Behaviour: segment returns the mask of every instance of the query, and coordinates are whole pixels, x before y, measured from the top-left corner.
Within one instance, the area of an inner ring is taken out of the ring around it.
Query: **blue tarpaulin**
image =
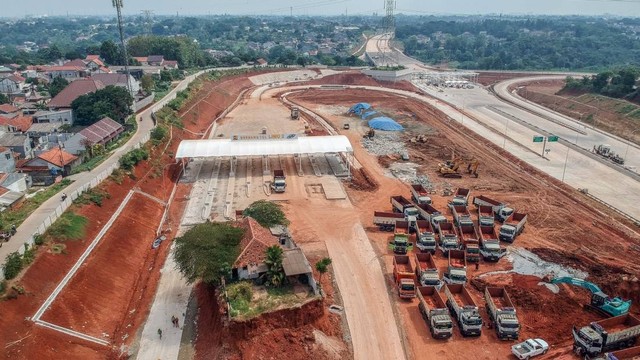
[[[376,114],[378,114],[378,112],[376,111],[367,111],[369,112],[365,112],[361,117],[363,120],[368,118]]]
[[[398,124],[397,122],[390,118],[386,117],[378,117],[369,121],[368,124],[371,128],[378,130],[389,131],[400,131],[404,129],[402,125]]]
[[[349,112],[354,113],[358,115],[360,115],[366,110],[372,107],[371,106],[371,105],[367,103],[358,103],[350,108]]]

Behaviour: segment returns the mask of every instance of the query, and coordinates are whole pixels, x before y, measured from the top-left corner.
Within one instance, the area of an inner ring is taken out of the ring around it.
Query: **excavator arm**
[[[581,279],[569,277],[561,277],[555,278],[549,282],[553,284],[564,283],[569,284],[587,289],[593,293],[602,292],[600,288],[595,284]]]

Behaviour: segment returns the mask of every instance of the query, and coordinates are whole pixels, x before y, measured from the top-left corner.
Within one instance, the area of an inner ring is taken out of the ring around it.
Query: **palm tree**
[[[322,292],[322,285],[321,283],[323,274],[327,272],[328,271],[328,267],[332,262],[331,258],[327,257],[325,257],[316,263],[315,267],[316,269],[320,274],[319,280],[318,284],[321,292]]]
[[[266,256],[265,263],[268,268],[266,275],[267,279],[267,283],[272,286],[277,287],[281,286],[285,280],[285,275],[282,263],[283,261],[283,251],[281,247],[277,245],[275,245],[266,249]]]

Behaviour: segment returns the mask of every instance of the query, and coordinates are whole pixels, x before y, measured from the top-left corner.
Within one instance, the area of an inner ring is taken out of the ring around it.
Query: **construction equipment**
[[[420,184],[412,184],[411,187],[412,199],[415,203],[419,205],[422,204],[430,204],[432,203],[432,199],[430,198],[428,190],[422,185]]]
[[[453,199],[449,202],[449,206],[454,205],[462,205],[467,206],[468,204],[468,200],[470,192],[470,189],[462,188],[458,188],[454,194],[454,195]]]
[[[273,180],[271,184],[271,188],[273,191],[277,193],[281,193],[285,192],[286,186],[286,177],[283,170],[273,170]]]
[[[466,288],[461,284],[447,284],[444,291],[447,299],[447,305],[452,313],[453,317],[457,320],[460,330],[463,336],[474,335],[480,336],[483,324],[477,305]]]
[[[393,261],[393,272],[398,290],[399,297],[403,299],[413,299],[416,295],[416,287],[414,279],[415,275],[413,267],[409,256],[403,255],[395,255]]]
[[[418,289],[417,294],[419,302],[419,309],[425,321],[429,327],[433,337],[439,339],[446,339],[451,337],[453,332],[453,324],[444,300],[436,288],[432,286],[419,286]]]
[[[445,216],[431,205],[427,204],[418,204],[417,207],[419,217],[430,222],[434,231],[438,231],[438,225],[443,222],[446,222],[447,220]]]
[[[617,154],[611,150],[611,146],[607,144],[599,144],[601,145],[594,146],[592,150],[592,152],[593,152],[614,162],[620,165],[624,165],[624,158]]]
[[[432,254],[428,253],[424,254],[420,253],[415,254],[416,266],[416,275],[419,283],[423,286],[435,286],[439,288],[442,284],[438,268],[433,258]]]
[[[627,348],[634,345],[636,340],[640,335],[640,319],[630,314],[626,314],[591,323],[579,329],[574,325],[572,331],[574,340],[573,351],[579,356],[583,356],[594,357],[603,352],[620,349]]]
[[[390,199],[394,212],[403,213],[406,219],[406,220],[413,224],[417,220],[417,216],[419,215],[418,211],[414,204],[402,196],[392,196]]]
[[[468,162],[467,167],[467,173],[475,177],[476,178],[478,178],[478,174],[477,170],[479,165],[479,160],[475,158]]]
[[[291,110],[291,115],[290,115],[292,120],[296,120],[299,119],[299,108],[297,107],[292,107]]]
[[[503,203],[492,199],[483,195],[473,197],[473,203],[476,207],[483,206],[491,206],[493,211],[493,215],[496,220],[503,222],[509,218],[513,214],[514,210]]]
[[[396,223],[396,221],[405,219],[404,215],[396,213],[382,212],[374,211],[374,218],[373,223],[378,226],[381,231],[394,231]]]
[[[423,220],[416,220],[416,247],[422,252],[428,252],[435,255],[436,249],[436,244],[435,235],[432,227],[429,221]]]
[[[465,205],[449,205],[453,216],[454,224],[457,226],[463,225],[467,225],[474,226],[473,221],[471,215],[469,211]]]
[[[368,132],[362,137],[369,139],[373,139],[375,135],[375,130],[373,129],[369,129]]]
[[[486,309],[490,319],[494,323],[494,327],[498,338],[502,340],[506,339],[517,340],[519,336],[520,325],[517,317],[515,308],[505,288],[497,287],[485,287],[485,293]]]
[[[606,316],[617,316],[627,314],[631,306],[631,300],[624,300],[618,297],[611,298],[607,295],[595,284],[581,279],[569,277],[562,277],[550,279],[548,277],[544,279],[553,284],[557,284],[564,283],[588,289],[592,294],[590,304],[585,304],[586,308],[592,309]]]
[[[527,220],[527,214],[514,212],[504,223],[500,228],[499,233],[499,240],[513,243],[518,235],[523,231]]]
[[[506,249],[502,248],[499,243],[498,236],[493,225],[487,226],[480,225],[478,234],[480,239],[480,253],[485,261],[490,261],[497,262],[502,257],[506,254]]]
[[[406,254],[413,250],[413,243],[409,239],[409,222],[404,220],[400,221],[396,221],[393,241],[389,243],[388,248],[397,254]]]
[[[465,284],[467,281],[467,277],[466,273],[467,267],[466,255],[465,251],[461,250],[450,250],[448,253],[448,266],[446,270],[443,275],[443,280],[448,284]]]
[[[449,160],[444,163],[438,163],[439,168],[438,171],[440,175],[446,178],[462,178],[462,174],[458,172],[459,168],[463,164],[463,160],[459,157],[455,157],[451,160]]]
[[[456,233],[453,223],[449,222],[441,222],[438,227],[438,231],[439,237],[438,246],[446,257],[450,250],[456,250],[460,249],[460,245],[458,236]]]

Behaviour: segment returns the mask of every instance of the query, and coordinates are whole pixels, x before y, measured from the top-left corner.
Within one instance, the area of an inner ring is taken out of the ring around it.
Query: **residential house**
[[[256,60],[257,67],[264,67],[268,66],[268,62],[264,59],[262,58],[260,58]]]
[[[162,55],[151,55],[147,57],[147,64],[151,66],[163,66],[164,61],[164,56]]]
[[[15,72],[11,68],[3,66],[0,66],[0,79],[6,77],[10,76]]]
[[[98,144],[105,145],[117,138],[124,130],[124,126],[108,117],[106,117],[77,133],[64,142],[65,149],[70,153],[76,155],[80,155],[85,151],[87,146],[92,146]]]
[[[0,146],[8,148],[14,153],[18,154],[23,158],[29,159],[33,157],[33,151],[29,137],[27,135],[15,133],[5,133],[0,136]]]
[[[103,83],[94,79],[83,79],[74,81],[67,86],[48,103],[49,110],[53,111],[64,110],[71,110],[71,105],[74,100],[83,95],[97,91],[105,87]]]
[[[148,57],[134,57],[134,59],[140,63],[140,66],[148,66]]]
[[[86,66],[67,65],[66,64],[61,66],[53,66],[46,68],[46,72],[50,81],[58,77],[64,78],[69,81],[72,81],[84,78],[88,76],[90,72]]]
[[[104,73],[102,74],[94,74],[90,77],[95,80],[101,81],[105,87],[110,85],[122,87],[127,89],[127,75],[119,73]],[[129,80],[128,82],[131,90],[130,91],[132,97],[140,91],[140,83],[133,76],[129,75]]]
[[[53,111],[49,111],[45,110],[36,112],[33,116],[33,123],[59,123],[71,125],[73,123],[72,110],[70,109],[62,109],[64,110]]]
[[[0,117],[11,118],[13,118],[19,115],[20,115],[20,109],[12,105],[8,104],[0,104]]]
[[[22,173],[13,172],[11,173],[0,173],[0,186],[14,192],[19,193],[25,193],[31,185],[31,181],[30,177],[26,174]]]
[[[70,173],[74,167],[80,164],[80,159],[76,156],[67,152],[60,147],[55,147],[50,150],[44,152],[38,155],[34,158],[24,163],[21,168],[26,169],[30,168],[35,169],[43,169],[45,166],[51,174],[59,174],[64,176]]]
[[[99,71],[104,68],[106,68],[106,67],[103,61],[101,60],[99,55],[87,55],[84,61],[87,67],[92,71]]]
[[[11,75],[0,80],[0,93],[9,94],[23,94],[28,87],[26,83],[26,79],[20,76],[15,75]]]
[[[20,192],[13,191],[5,187],[0,186],[0,211],[3,211],[7,209],[11,208],[20,203],[21,203],[24,198],[24,193]]]
[[[265,262],[267,248],[275,245],[279,245],[278,239],[271,234],[270,230],[261,226],[257,221],[250,217],[246,217],[240,221],[238,225],[245,230],[243,237],[240,242],[240,254],[232,266],[232,277],[242,280],[245,279],[254,279],[266,272],[268,268]]]
[[[11,173],[15,171],[16,167],[16,163],[15,158],[12,152],[9,148],[0,145],[0,173]]]
[[[164,68],[167,69],[177,69],[179,68],[178,63],[178,61],[172,60],[164,60],[163,65]]]
[[[32,120],[31,116],[20,115],[12,118],[7,118],[0,116],[0,124],[5,128],[7,132],[26,132],[32,124]]]

